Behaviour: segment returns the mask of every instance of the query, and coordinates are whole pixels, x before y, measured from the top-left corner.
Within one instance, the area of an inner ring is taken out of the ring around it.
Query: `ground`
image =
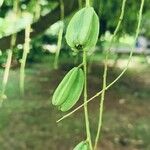
[[[8,99],[4,101],[2,108],[0,108],[0,150],[72,150],[75,145],[85,138],[85,129],[83,111],[82,109],[77,112],[73,115],[59,123],[55,121],[64,115],[64,114],[51,105],[51,101],[52,93],[67,71],[73,66],[66,63],[63,63],[58,70],[54,70],[52,65],[45,61],[41,63],[28,64],[26,71],[26,80],[25,84],[26,90],[24,98],[20,97],[18,83],[19,85],[19,69],[15,69],[11,70],[9,82],[6,92]],[[147,64],[140,62],[137,63],[135,58],[135,62],[130,67],[126,74],[112,87],[107,92],[105,102],[103,124],[99,145],[99,149],[106,150],[150,150],[150,122],[149,118],[150,108],[150,70]],[[89,87],[88,90],[88,97],[92,96],[101,89],[102,83],[102,79],[103,67],[102,63],[94,62],[89,73],[88,82]],[[98,114],[99,96],[89,104],[91,129],[92,129],[92,138],[94,139],[96,132]],[[121,59],[115,67],[109,66],[108,84],[122,71],[122,64],[126,63],[126,59],[124,63]],[[82,104],[82,97],[80,101],[76,106]],[[2,69],[0,75],[0,82],[2,78]]]

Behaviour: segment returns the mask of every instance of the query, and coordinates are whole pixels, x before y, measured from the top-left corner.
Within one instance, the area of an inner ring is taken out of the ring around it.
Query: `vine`
[[[57,49],[56,50],[54,64],[54,68],[57,69],[58,67],[60,51],[62,43],[63,32],[64,28],[64,22],[63,24],[64,16],[64,5],[63,0],[60,0],[60,13],[61,11],[60,16],[62,24],[60,26],[58,34]]]
[[[83,50],[83,59],[84,73],[85,78],[84,85],[84,107],[85,121],[86,126],[87,140],[89,143],[90,149],[92,150],[92,146],[91,135],[90,131],[89,118],[87,105],[86,101],[87,103],[87,57],[86,59],[87,55],[85,50]]]
[[[98,149],[97,148],[97,146],[101,130],[102,125],[103,109],[104,101],[105,97],[105,93],[106,89],[105,91],[107,84],[107,77],[108,63],[108,59],[110,50],[112,46],[112,44],[117,33],[120,27],[121,23],[123,19],[124,13],[125,8],[126,0],[123,0],[122,3],[121,13],[119,19],[117,26],[112,36],[109,47],[106,53],[104,65],[103,81],[103,85],[102,89],[103,89],[101,96],[100,104],[99,109],[99,118],[97,132],[95,140],[94,150]]]
[[[31,26],[32,25],[28,24],[25,29],[25,41],[23,51],[22,59],[20,61],[21,66],[20,67],[20,91],[22,96],[24,96],[24,86],[25,72],[25,68],[27,56],[30,50],[30,38]]]
[[[13,54],[13,50],[16,43],[17,34],[15,32],[11,37],[10,48],[7,52],[7,57],[6,64],[3,77],[2,84],[2,89],[0,95],[0,108],[2,105],[3,101],[6,97],[5,93],[7,84],[8,83],[9,73],[11,65],[12,58]],[[17,0],[15,2],[14,0],[13,7],[13,12],[14,12],[16,16],[14,17],[17,17],[18,13],[18,7],[19,1]]]
[[[3,77],[2,84],[2,89],[0,95],[0,106],[1,108],[4,99],[6,98],[5,93],[6,88],[8,80],[10,67],[11,65],[12,55],[13,53],[11,49],[7,51],[7,57],[6,64]]]

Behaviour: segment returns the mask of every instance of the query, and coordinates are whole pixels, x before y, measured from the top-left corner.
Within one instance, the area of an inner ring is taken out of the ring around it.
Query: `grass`
[[[72,149],[78,143],[85,138],[85,129],[83,111],[81,110],[69,118],[58,124],[56,124],[56,120],[64,114],[60,112],[56,108],[51,105],[51,97],[54,90],[57,85],[67,71],[66,63],[62,65],[59,70],[53,70],[52,68],[46,59],[43,63],[30,65],[29,66],[26,71],[26,81],[25,85],[26,93],[25,97],[21,99],[19,92],[19,70],[17,69],[11,71],[8,85],[6,93],[8,97],[4,102],[3,106],[0,110],[0,150],[42,150],[44,145],[44,150],[60,150],[67,150]],[[150,146],[149,141],[150,137],[149,102],[150,97],[149,90],[149,77],[150,73],[148,69],[148,66],[141,64],[138,70],[131,68],[123,78],[112,88],[108,92],[106,96],[103,127],[101,138],[101,147],[105,150],[149,150]],[[102,68],[101,64],[93,63],[89,77],[89,95],[91,96],[99,90],[101,82],[99,79],[102,73]],[[93,130],[92,136],[96,136],[96,131],[98,112],[98,101],[95,101],[89,104],[91,115],[90,114],[91,126]],[[115,78],[120,71],[121,70],[117,67],[113,69],[109,67],[109,81]],[[0,74],[0,82],[2,79],[2,71]]]

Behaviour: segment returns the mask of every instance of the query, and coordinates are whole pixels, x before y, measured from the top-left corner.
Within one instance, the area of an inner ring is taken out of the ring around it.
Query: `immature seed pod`
[[[68,93],[69,93],[73,83],[74,83],[75,80],[77,75],[78,68],[76,67],[72,69],[68,72],[59,85],[56,89],[53,95],[52,102],[52,104],[57,106],[62,104],[67,99],[68,95]]]
[[[52,102],[52,104],[58,106],[61,111],[66,111],[73,107],[77,101],[78,101],[83,89],[84,81],[84,74],[81,68],[75,67],[69,71],[59,85],[56,89],[53,95]]]
[[[84,74],[82,70],[83,69],[78,69],[77,74],[75,81],[72,86],[71,88],[72,92],[71,90],[65,102],[60,106],[60,110],[62,111],[66,111],[73,107],[80,97],[81,94],[83,89],[84,81]]]
[[[79,143],[73,150],[90,150],[89,146],[87,142],[88,141],[83,141]]]
[[[94,47],[96,44],[98,39],[99,31],[99,19],[96,13],[93,8],[94,7],[87,7],[83,8],[76,13],[75,14],[71,20],[67,28],[66,35],[66,40],[69,46],[74,50],[87,50]]]

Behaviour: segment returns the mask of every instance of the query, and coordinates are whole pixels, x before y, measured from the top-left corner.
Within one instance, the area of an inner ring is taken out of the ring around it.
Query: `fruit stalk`
[[[86,0],[86,6],[90,6],[90,0]]]
[[[84,73],[85,78],[84,85],[84,104],[85,102],[84,107],[85,122],[86,128],[87,140],[89,143],[90,150],[94,149],[92,147],[91,135],[90,131],[89,118],[87,104],[86,105],[87,99],[87,61],[86,56],[87,58],[86,52],[87,51],[83,50],[83,59]]]
[[[22,96],[24,96],[24,86],[25,72],[25,68],[28,52],[29,54],[30,46],[30,34],[31,26],[29,23],[26,27],[25,32],[25,42],[24,46],[22,59],[20,61],[21,64],[20,69],[20,91]]]

